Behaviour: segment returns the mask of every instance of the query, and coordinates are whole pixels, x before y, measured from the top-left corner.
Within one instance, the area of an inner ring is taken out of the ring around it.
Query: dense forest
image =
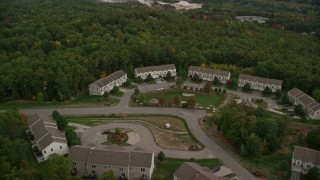
[[[132,78],[135,67],[174,63],[178,69],[179,75],[185,75],[189,65],[220,65],[231,66],[240,69],[250,69],[250,74],[284,80],[284,89],[296,87],[310,94],[316,89],[320,89],[320,39],[315,35],[303,35],[300,31],[290,26],[290,20],[300,19],[292,16],[291,9],[281,8],[273,13],[278,15],[273,18],[270,11],[260,11],[266,13],[273,23],[260,24],[253,22],[242,23],[233,19],[236,11],[238,15],[259,15],[257,10],[264,7],[253,8],[237,3],[231,7],[224,4],[207,3],[203,9],[188,11],[180,13],[173,10],[162,10],[133,3],[111,4],[85,0],[58,0],[52,1],[30,0],[22,0],[16,1],[2,0],[0,6],[0,101],[15,99],[31,99],[41,91],[46,101],[51,100],[64,101],[77,94],[87,90],[87,85],[100,77],[103,72],[110,73],[119,69],[124,69]],[[319,7],[315,4],[309,3],[302,6],[310,10],[303,16],[308,17],[305,21],[296,21],[297,26],[305,27],[307,33],[316,32],[319,24]],[[274,28],[274,21],[278,22],[283,28]],[[286,14],[282,12],[287,12],[287,19],[282,19]],[[250,1],[252,7],[255,1]],[[315,24],[311,28],[308,24]]]

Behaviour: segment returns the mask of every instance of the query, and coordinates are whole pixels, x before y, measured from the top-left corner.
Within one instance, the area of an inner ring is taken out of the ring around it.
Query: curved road
[[[205,147],[211,151],[214,156],[218,158],[236,174],[240,179],[245,180],[252,180],[256,178],[240,164],[235,160],[222,148],[207,136],[202,130],[198,122],[199,119],[205,116],[205,111],[201,110],[190,109],[176,108],[168,108],[146,107],[128,107],[129,100],[134,91],[132,90],[127,90],[124,94],[120,102],[117,106],[111,107],[82,108],[56,108],[55,110],[59,111],[63,115],[96,115],[117,114],[121,113],[126,114],[163,114],[176,115],[181,117],[185,119],[190,129],[193,134]],[[140,92],[153,91],[162,88],[167,88],[171,83],[166,83],[162,84],[146,85],[139,86]],[[19,111],[24,113],[28,115],[38,112],[49,114],[52,114],[53,109],[19,109]]]
[[[171,157],[188,159],[193,158],[215,158],[210,150],[206,148],[200,151],[186,151],[167,149],[162,148],[158,146],[155,142],[152,134],[149,129],[141,125],[134,124],[130,123],[126,123],[122,122],[124,123],[113,123],[103,124],[88,128],[81,134],[81,142],[83,142],[85,146],[86,145],[91,146],[91,145],[98,146],[102,146],[98,143],[92,141],[97,134],[97,132],[100,132],[106,129],[110,129],[118,127],[119,128],[124,128],[132,130],[139,133],[140,138],[140,142],[134,145],[130,146],[121,147],[119,148],[123,148],[127,150],[135,150],[135,148],[139,147],[147,151],[155,151],[155,154],[159,153],[160,151],[164,152],[166,156]]]

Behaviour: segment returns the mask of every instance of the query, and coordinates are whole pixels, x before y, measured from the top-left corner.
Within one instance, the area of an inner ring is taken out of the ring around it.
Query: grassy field
[[[155,98],[163,97],[167,103],[172,101],[176,95],[177,96],[178,96],[181,102],[182,101],[187,101],[188,97],[183,96],[182,93],[189,93],[196,94],[193,96],[198,104],[198,106],[206,107],[210,105],[218,106],[224,99],[224,96],[217,93],[213,93],[209,95],[203,94],[204,93],[194,92],[189,90],[175,89],[170,89],[168,90],[164,90],[160,91],[150,92],[144,94],[146,98],[145,99],[144,103],[147,104],[148,104],[149,100]]]
[[[165,158],[167,159],[163,162],[156,162],[156,167],[153,174],[152,180],[171,180],[173,179],[173,175],[176,170],[182,163],[186,162],[190,162],[190,160],[186,159],[181,159],[169,158]],[[197,159],[199,160],[195,160],[195,162],[202,166],[205,166],[210,168],[210,169],[216,166],[220,165],[220,163],[218,159]]]
[[[320,120],[304,119],[300,119],[294,118],[290,116],[287,116],[288,121],[291,122],[296,123],[300,123],[310,125],[320,125]],[[272,117],[277,117],[280,115],[274,112],[268,111],[267,111],[268,114]]]
[[[274,179],[289,180],[291,176],[291,171],[288,171],[288,174],[285,176],[279,176],[279,164],[284,161],[288,163],[289,165],[291,164],[292,152],[281,153],[277,152],[270,155],[265,155],[259,158],[251,159],[240,158],[240,160],[244,165],[247,169],[253,173],[255,172],[259,172],[265,175],[268,175],[266,179]]]
[[[101,96],[79,95],[76,99],[66,102],[43,102],[41,103],[33,101],[13,101],[2,103],[0,103],[0,109],[4,109],[13,107],[18,108],[36,108],[40,107],[44,108],[61,107],[79,107],[81,104],[82,108],[84,106],[111,106],[115,105],[119,103],[119,100],[114,98],[108,98],[108,100],[103,99]]]

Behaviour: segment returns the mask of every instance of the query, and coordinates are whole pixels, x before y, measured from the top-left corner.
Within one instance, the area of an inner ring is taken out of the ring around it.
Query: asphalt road
[[[172,108],[141,107],[128,107],[128,103],[133,92],[133,90],[127,90],[124,94],[120,102],[117,106],[111,107],[82,108],[67,108],[45,109],[19,109],[19,111],[24,113],[28,115],[38,112],[49,114],[51,114],[53,110],[57,110],[63,115],[96,115],[121,114],[163,114],[176,115],[181,117],[185,119],[190,129],[193,134],[206,148],[212,152],[213,156],[218,158],[237,175],[240,179],[245,180],[250,180],[257,179],[248,171],[240,164],[234,159],[222,148],[206,135],[202,130],[199,124],[198,120],[205,116],[205,111],[192,109]],[[163,88],[168,88],[168,84],[169,85],[173,83],[167,83],[163,84],[145,85],[139,86],[140,92],[153,91]],[[190,153],[190,159],[192,156]],[[198,85],[192,84],[194,86]]]

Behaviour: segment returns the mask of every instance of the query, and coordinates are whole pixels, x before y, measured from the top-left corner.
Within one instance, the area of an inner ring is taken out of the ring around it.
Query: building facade
[[[144,80],[148,77],[149,73],[154,79],[157,78],[161,78],[166,77],[168,72],[170,72],[172,77],[175,77],[176,75],[176,68],[174,64],[166,64],[168,65],[152,66],[136,68],[135,71],[135,77],[140,77]]]
[[[35,154],[38,161],[39,163],[48,159],[50,155],[55,154],[59,154],[61,155],[68,154],[68,148],[67,141],[64,134],[60,131],[58,129],[55,121],[50,117],[46,115],[38,113],[35,114],[27,118],[28,127],[27,134],[30,141],[32,145],[32,148]]]
[[[69,158],[73,163],[73,170],[74,175],[83,176],[93,176],[98,177],[102,176],[104,172],[113,171],[116,177],[120,179],[138,180],[143,179],[151,179],[154,168],[154,152],[122,151],[114,151],[92,147],[78,146],[74,146],[70,148]]]
[[[102,95],[106,92],[110,92],[113,88],[115,86],[120,86],[125,82],[127,81],[127,75],[124,71],[120,70],[111,74],[96,81],[88,85],[89,87],[89,94],[92,95],[97,95],[101,96]]]
[[[296,146],[295,146],[292,158],[292,163],[291,170],[296,173],[298,173],[307,174],[309,169],[310,169],[315,166],[320,169],[320,152],[312,149]]]
[[[271,79],[248,75],[242,74],[240,74],[239,77],[238,82],[238,86],[243,88],[246,83],[249,83],[252,89],[262,91],[267,87],[269,87],[272,92],[276,92],[277,90],[281,90],[283,81],[281,80]]]
[[[193,162],[185,162],[175,171],[174,176],[174,180],[218,180],[221,178],[219,178],[212,173],[209,168],[204,168]]]
[[[200,79],[209,81],[213,81],[215,77],[218,78],[219,81],[224,84],[230,79],[230,72],[226,71],[213,69],[201,67],[195,66],[190,66],[188,72],[188,77],[192,78],[197,74]]]
[[[289,91],[288,92],[288,96],[291,103],[292,101],[293,105],[296,105],[301,104],[307,115],[309,117],[312,119],[320,119],[320,104],[317,102],[311,97],[302,91],[296,88],[294,88]]]

